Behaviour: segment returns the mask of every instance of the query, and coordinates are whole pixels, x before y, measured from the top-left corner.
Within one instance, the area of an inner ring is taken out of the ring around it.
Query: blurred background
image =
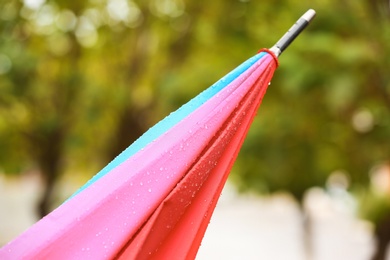
[[[368,247],[359,259],[384,259],[390,239],[390,8],[388,0],[337,0],[315,1],[282,0],[278,1],[234,0],[197,1],[193,0],[100,0],[78,1],[56,0],[12,0],[0,1],[0,245],[4,244],[58,205],[151,126],[213,83],[263,47],[271,47],[309,7],[318,11],[314,21],[280,58],[280,64],[228,181],[236,199],[217,208],[216,215],[222,214],[220,220],[213,220],[210,229],[222,233],[214,225],[230,215],[221,213],[228,204],[233,213],[245,212],[247,204],[248,215],[231,215],[237,222],[251,224],[244,217],[271,216],[267,218],[258,217],[248,232],[256,231],[257,235],[282,234],[285,240],[275,240],[278,246],[271,250],[268,259],[300,259],[307,256],[316,259],[334,259],[328,252],[349,250],[343,243],[361,229],[361,244],[348,244],[350,249]],[[199,257],[208,257],[203,253],[212,233],[207,233]],[[332,236],[318,235],[330,230],[329,223],[335,223]],[[282,233],[289,228],[293,228],[290,240]],[[249,233],[243,232],[237,239],[243,242]],[[297,243],[293,251],[284,250],[287,244],[292,248]],[[227,222],[224,231],[236,224]],[[280,214],[286,221],[271,217]],[[264,246],[273,239],[264,238]],[[334,247],[325,249],[330,242]],[[251,212],[254,207],[261,211]]]

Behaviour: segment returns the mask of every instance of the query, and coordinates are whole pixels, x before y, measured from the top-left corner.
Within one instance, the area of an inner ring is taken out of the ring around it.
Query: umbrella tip
[[[315,10],[311,9],[310,9],[304,13],[301,18],[305,19],[308,23],[309,22],[314,18],[316,14]]]
[[[315,10],[311,9],[310,9],[304,13],[297,21],[282,37],[270,50],[271,51],[272,51],[278,58],[281,54],[291,43],[306,27],[309,23],[314,18],[316,14]]]

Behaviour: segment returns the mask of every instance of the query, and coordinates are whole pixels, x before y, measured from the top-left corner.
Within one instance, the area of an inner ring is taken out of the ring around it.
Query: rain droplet
[[[143,186],[143,182],[140,182],[140,186]]]
[[[152,189],[150,188],[149,187],[148,192],[152,192]]]
[[[160,167],[160,171],[163,171],[165,169],[162,167]]]

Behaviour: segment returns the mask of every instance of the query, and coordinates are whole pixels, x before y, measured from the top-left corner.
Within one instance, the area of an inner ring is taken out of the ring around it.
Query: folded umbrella
[[[222,189],[274,72],[278,65],[278,57],[283,51],[316,14],[313,10],[308,10],[271,50],[264,49],[189,102],[153,127],[95,176],[69,199],[14,240],[0,249],[0,259],[181,259],[194,259]]]

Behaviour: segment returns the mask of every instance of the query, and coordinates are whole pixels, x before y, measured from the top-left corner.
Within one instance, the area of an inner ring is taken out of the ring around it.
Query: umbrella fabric
[[[277,58],[268,51],[264,51],[250,59],[234,71],[173,114],[162,121],[149,131],[112,162],[70,199],[0,250],[0,259],[43,259],[105,259],[109,258],[132,259],[194,259],[226,179],[267,88],[277,64]]]
[[[88,187],[97,180],[119,165],[154,140],[191,113],[205,102],[227,86],[229,84],[238,77],[250,67],[261,59],[267,53],[265,49],[264,52],[260,52],[243,63],[218,81],[213,85],[182,106],[177,111],[173,112],[168,116],[159,122],[151,128],[132,144],[111,162],[92,178],[74,194],[69,198],[73,198],[77,194]]]

